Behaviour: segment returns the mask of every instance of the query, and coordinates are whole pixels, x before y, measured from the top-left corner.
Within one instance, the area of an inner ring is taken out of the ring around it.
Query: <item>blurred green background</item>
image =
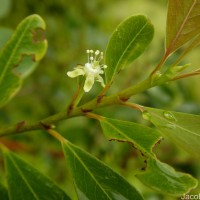
[[[40,15],[46,23],[47,27],[48,50],[46,55],[39,64],[35,71],[25,80],[21,90],[5,107],[0,110],[0,128],[23,120],[32,121],[41,119],[65,109],[77,88],[77,81],[66,76],[66,72],[80,63],[84,64],[87,60],[86,49],[91,49],[105,51],[106,45],[112,32],[119,23],[130,15],[144,14],[150,18],[155,27],[155,35],[152,42],[143,55],[127,68],[119,74],[109,93],[118,91],[141,80],[147,76],[159,61],[164,51],[165,27],[167,8],[167,0],[77,0],[16,0],[0,0],[0,45],[8,39],[20,21],[27,16],[35,13]],[[105,162],[124,176],[142,192],[147,200],[170,200],[175,199],[158,194],[141,184],[138,180],[134,178],[134,174],[144,166],[144,159],[136,150],[132,149],[129,145],[115,142],[108,142],[103,135],[100,126],[96,121],[82,117],[78,117],[57,123],[57,130],[69,140],[85,149]],[[72,198],[76,199],[71,176],[68,171],[59,142],[58,142],[43,131],[33,131],[29,133],[0,139],[5,145],[32,163],[39,169],[56,181]],[[191,113],[200,114],[200,94],[199,89],[200,77],[193,77],[151,89],[141,94],[134,96],[131,101],[144,105],[159,108]],[[178,170],[190,173],[200,179],[200,162],[176,147],[166,139],[155,149],[160,160],[172,165]],[[97,112],[108,117],[148,124],[141,117],[140,113],[130,109],[113,106],[108,108],[100,109]],[[199,58],[200,48],[197,48],[186,57],[183,63],[191,63],[191,69],[199,68]],[[97,83],[88,95],[84,96],[82,103],[91,99],[102,89]],[[5,174],[3,170],[3,159],[0,153],[0,181],[5,179]],[[176,54],[172,56],[166,65],[171,63],[181,52],[181,48]],[[200,191],[196,189],[195,194]]]

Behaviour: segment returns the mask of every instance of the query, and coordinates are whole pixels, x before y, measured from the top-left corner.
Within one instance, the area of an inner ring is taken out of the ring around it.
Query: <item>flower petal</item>
[[[75,68],[75,70],[67,72],[67,75],[72,78],[82,75],[86,74],[85,73],[83,69],[77,68],[79,69]]]
[[[85,92],[89,92],[91,89],[94,83],[94,76],[87,76],[85,82],[84,86],[84,90]]]
[[[102,87],[105,87],[104,81],[102,77],[99,75],[97,76],[96,77],[97,81],[100,82]]]

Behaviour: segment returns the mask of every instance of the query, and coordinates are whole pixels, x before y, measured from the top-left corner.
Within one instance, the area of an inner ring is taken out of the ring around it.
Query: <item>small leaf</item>
[[[116,74],[129,63],[134,60],[143,53],[143,52],[149,44],[153,38],[154,30],[153,26],[148,18],[142,15],[137,15],[139,16],[132,16],[127,19],[120,24],[113,33],[107,46],[107,48],[105,54],[105,62],[108,67],[107,67],[105,72],[106,74],[106,78],[107,82],[112,82]]]
[[[134,146],[135,147],[141,151],[142,153],[152,157],[154,157],[152,150],[153,147],[161,138],[160,134],[154,129],[135,123],[131,122],[118,120],[102,117],[100,121],[103,131],[106,136],[109,140],[114,140],[131,142]]]
[[[168,54],[176,50],[187,42],[192,39],[199,34],[200,34],[200,14],[199,16],[200,10],[200,0],[169,0],[168,9],[167,23],[166,36],[166,47]]]
[[[16,30],[12,36],[0,52],[0,92],[1,96],[0,101],[0,108],[15,95],[19,90],[22,83],[22,78],[28,73],[32,70],[33,65],[32,64],[33,61],[39,61],[44,55],[46,51],[47,47],[47,42],[44,36],[45,22],[37,15],[31,15],[23,20],[19,25]],[[22,62],[24,56],[31,56],[32,61],[27,63],[26,68],[23,67],[23,70],[20,70],[20,75],[16,69],[12,70]]]
[[[0,183],[0,199],[5,200],[9,200],[8,196],[8,192],[6,188]]]
[[[63,150],[74,179],[79,199],[83,200],[117,200],[121,199],[126,200],[143,200],[142,196],[138,192],[135,188],[128,183],[125,179],[111,169],[103,163],[92,156],[86,152],[72,144],[67,141],[63,141],[62,146],[63,144]]]
[[[8,150],[4,150],[5,170],[6,168],[8,186],[9,196],[11,200],[59,200],[57,199],[65,200],[69,200],[70,198],[52,181],[29,164],[13,153],[9,152]]]
[[[177,112],[172,111],[168,111],[151,108],[145,108],[151,117],[149,118],[152,123],[159,129],[164,136],[168,137],[178,145],[184,149],[188,152],[193,154],[194,155],[199,156],[200,154],[200,115],[195,115]]]
[[[198,183],[198,181],[188,174],[177,172],[170,166],[166,164],[154,159],[150,159],[149,161],[148,159],[148,165],[144,172],[136,175],[138,179],[151,188],[171,196],[182,196],[182,195],[187,193],[192,189],[196,187]]]

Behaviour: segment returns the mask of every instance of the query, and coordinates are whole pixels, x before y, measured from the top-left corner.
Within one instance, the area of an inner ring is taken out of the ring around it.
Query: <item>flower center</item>
[[[100,69],[100,66],[98,66],[94,67],[93,63],[86,63],[85,66],[85,70],[87,74],[94,74],[94,75],[99,73]]]
[[[107,66],[103,64],[101,65],[100,66],[100,61],[103,60],[103,52],[101,52],[98,50],[95,51],[95,52],[92,50],[88,50],[86,51],[88,55],[88,61],[85,65],[85,73],[88,74],[93,74],[95,76],[101,74],[105,73],[104,72],[104,71],[100,69],[102,68],[106,68]]]

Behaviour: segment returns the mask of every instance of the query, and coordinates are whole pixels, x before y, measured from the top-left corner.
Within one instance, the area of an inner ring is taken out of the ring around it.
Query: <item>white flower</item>
[[[71,71],[67,72],[67,75],[72,78],[83,75],[83,76],[87,77],[86,78],[84,85],[84,88],[83,88],[85,92],[89,92],[91,89],[93,85],[95,80],[99,82],[100,82],[101,86],[104,87],[105,87],[104,81],[101,75],[104,74],[104,69],[108,67],[107,66],[103,64],[100,65],[100,62],[103,58],[103,52],[101,52],[98,50],[95,51],[95,52],[92,50],[87,50],[88,57],[88,61],[84,66],[80,65],[77,65],[77,67],[75,67],[73,71]]]

